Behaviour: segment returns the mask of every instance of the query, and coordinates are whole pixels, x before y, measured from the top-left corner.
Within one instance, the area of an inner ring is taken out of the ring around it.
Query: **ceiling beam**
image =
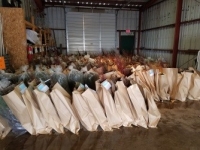
[[[111,0],[63,0],[65,4],[66,3],[78,3],[76,2],[83,3],[81,2],[88,3],[86,2],[91,3],[91,2],[94,3],[104,3],[109,4],[107,3],[114,4],[127,4],[127,1],[123,1]],[[130,4],[137,5],[143,5],[147,2],[130,2]],[[47,2],[58,2],[61,0],[47,0]]]
[[[100,4],[89,4],[83,3],[85,4],[80,3],[82,4],[74,3],[75,2],[71,3],[64,3],[65,6],[74,6],[78,7],[78,6],[82,7],[80,6],[94,7],[98,7],[113,8],[119,8],[120,10],[121,6],[119,5],[113,4],[105,5],[107,4],[103,5],[105,4],[98,5]],[[59,6],[63,5],[63,3],[55,2],[47,2],[46,1],[45,6]],[[134,5],[128,5],[123,8],[125,8],[129,9],[128,8],[132,9],[130,8],[138,9],[141,7]]]

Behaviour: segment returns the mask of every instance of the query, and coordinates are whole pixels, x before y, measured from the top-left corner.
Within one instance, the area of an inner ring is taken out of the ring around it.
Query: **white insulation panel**
[[[73,53],[79,51],[96,52],[100,52],[103,50],[110,50],[115,48],[115,32],[116,34],[115,21],[116,21],[114,13],[104,13],[74,12],[67,12],[66,17],[67,33],[66,31],[67,37],[67,43],[68,51],[69,53]]]

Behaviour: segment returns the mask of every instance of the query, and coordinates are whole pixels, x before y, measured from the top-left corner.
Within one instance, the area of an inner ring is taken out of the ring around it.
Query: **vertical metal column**
[[[119,31],[119,53],[122,54],[121,43],[121,31]]]
[[[83,12],[83,47],[84,53],[86,51],[85,46],[85,14]]]
[[[63,0],[64,9],[64,13],[65,23],[64,21],[65,25],[65,36],[66,50],[66,54],[68,54],[68,45],[67,47],[68,43],[68,39],[67,26],[67,14],[66,16],[67,12],[66,7],[65,8],[64,2]]]
[[[137,48],[137,55],[139,55],[140,45],[140,43],[141,39],[140,41],[141,28],[141,17],[142,11],[140,9],[139,14],[139,20],[138,31],[138,35]]]
[[[172,61],[172,66],[175,67],[176,67],[177,60],[178,48],[179,42],[180,26],[181,20],[182,8],[183,0],[177,0],[177,4],[176,19],[175,25],[174,40],[173,48]]]

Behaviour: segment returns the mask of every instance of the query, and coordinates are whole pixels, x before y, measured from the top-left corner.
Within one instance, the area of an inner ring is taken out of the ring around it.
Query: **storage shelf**
[[[26,28],[29,28],[33,30],[33,31],[37,31],[39,35],[40,40],[41,44],[43,40],[44,42],[44,44],[40,45],[34,45],[34,47],[39,47],[43,46],[41,47],[55,46],[55,42],[54,41],[51,37],[51,29],[46,28],[46,29],[41,28],[36,26],[34,23],[34,17],[32,17],[31,20],[33,22],[29,22],[25,20],[25,24]],[[42,39],[43,38],[45,39]]]

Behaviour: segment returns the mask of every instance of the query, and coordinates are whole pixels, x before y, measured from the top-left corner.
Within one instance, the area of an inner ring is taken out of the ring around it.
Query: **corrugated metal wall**
[[[195,66],[195,60],[197,55],[195,54],[188,54],[183,51],[188,50],[190,50],[188,51],[195,50],[200,50],[200,41],[199,43],[200,35],[200,21],[196,21],[188,23],[186,22],[189,21],[197,19],[200,19],[200,12],[199,14],[200,8],[200,1],[194,0],[183,0],[182,18],[181,19],[182,23],[181,26],[179,44],[179,50],[183,50],[179,52],[177,66],[179,66],[185,68],[189,67],[190,66]]]
[[[55,39],[57,47],[60,47],[60,44],[62,44],[63,52],[63,54],[66,50],[66,25],[65,20],[66,22],[65,13],[65,8],[63,7],[49,7],[45,9],[45,15],[46,13],[45,20],[45,27],[52,29],[53,33],[52,31],[52,37],[55,37]]]
[[[138,29],[138,25],[139,13],[138,11],[129,11],[121,10],[118,12],[117,21],[117,30],[125,30],[127,29],[136,30]]]
[[[30,22],[31,20],[31,16],[33,16],[34,12],[33,13],[35,6],[34,1],[32,0],[22,0],[22,3],[21,3],[23,10],[24,8],[25,13],[24,16],[25,14],[25,19]]]
[[[171,56],[170,49],[171,51],[173,47],[174,31],[174,26],[170,26],[170,25],[175,23],[176,11],[176,0],[167,0],[163,2],[152,7],[148,9],[144,12],[142,14],[142,28],[141,43],[141,47],[140,54],[145,56],[148,57],[156,58],[160,57],[164,58],[167,62],[171,63]],[[162,27],[165,26],[167,27]]]
[[[70,51],[94,51],[98,49],[98,51],[102,50],[109,50],[114,49],[119,46],[119,34],[115,30],[124,30],[128,29],[133,30],[138,30],[138,26],[139,12],[137,11],[128,11],[120,10],[116,19],[116,12],[113,10],[99,10],[85,9],[81,10],[81,9],[77,10],[72,8],[64,8],[66,9],[59,7],[50,7],[45,9],[45,21],[46,27],[52,28],[54,29],[57,46],[59,46],[61,43],[63,47],[69,47],[68,53]],[[83,24],[79,25],[82,18],[84,18],[86,23],[83,31]],[[137,46],[137,31],[135,34],[135,46]],[[76,34],[76,38],[72,37]],[[97,34],[96,32],[100,33],[102,34]],[[66,13],[66,19],[65,16],[65,11]],[[97,30],[97,25],[98,27],[99,30]],[[66,42],[63,40],[66,39]],[[73,31],[72,29],[73,26]]]
[[[120,10],[117,15],[117,30],[124,30],[128,29],[133,30],[138,30],[139,13],[139,11],[130,11]],[[116,47],[119,47],[119,35],[117,32]],[[137,34],[139,33],[135,32],[135,49],[137,46]],[[122,35],[125,34],[127,33],[123,33],[122,31]]]
[[[171,24],[175,23],[176,11],[176,1],[178,0],[165,0],[165,1],[152,7],[151,7],[144,12],[143,15],[142,25],[143,29],[147,29],[157,27]]]
[[[166,0],[146,10],[142,15],[142,30],[141,47],[140,54],[151,57],[155,58],[159,57],[163,57],[167,62],[171,63],[172,53],[171,54],[173,48],[174,32],[177,3],[177,0]],[[181,22],[180,35],[179,44],[179,48],[177,62],[177,67],[186,68],[190,66],[195,67],[196,53],[190,53],[190,51],[199,50],[200,48],[200,43],[198,40],[200,37],[200,21],[197,20],[200,19],[200,12],[199,14],[200,6],[200,1],[194,0],[183,0],[183,4]],[[189,22],[187,21],[196,20],[197,21]]]

